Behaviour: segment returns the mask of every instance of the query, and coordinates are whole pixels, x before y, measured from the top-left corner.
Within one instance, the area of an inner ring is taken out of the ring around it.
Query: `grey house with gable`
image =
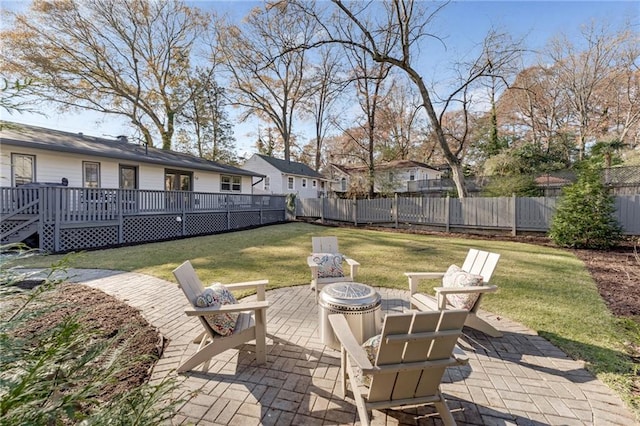
[[[246,161],[242,168],[257,175],[264,175],[264,178],[254,178],[254,194],[295,194],[300,198],[316,198],[321,196],[325,193],[328,180],[322,175],[303,163],[280,159],[260,154],[254,154],[251,158]]]

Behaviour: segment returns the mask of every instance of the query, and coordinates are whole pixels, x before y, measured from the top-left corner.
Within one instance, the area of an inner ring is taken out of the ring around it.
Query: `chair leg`
[[[260,309],[255,312],[255,331],[256,335],[255,339],[256,345],[256,360],[257,364],[261,365],[266,363],[266,310]]]
[[[483,320],[477,317],[476,313],[470,313],[465,321],[465,325],[471,328],[482,332],[492,337],[501,337],[504,335],[490,324]]]
[[[184,372],[189,371],[201,364],[202,364],[208,361],[213,357],[227,349],[222,350],[218,347],[214,345],[214,341],[207,344],[207,345],[200,349],[183,363],[183,364],[178,367],[177,372],[180,373]]]
[[[443,421],[444,425],[449,426],[455,426],[456,424],[455,420],[452,415],[447,405],[443,395],[439,392],[440,401],[433,403]]]

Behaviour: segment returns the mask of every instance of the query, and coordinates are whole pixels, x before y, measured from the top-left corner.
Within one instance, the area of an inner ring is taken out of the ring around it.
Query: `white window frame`
[[[302,188],[306,188],[307,186],[307,180],[306,178],[302,178],[302,182],[301,184]]]
[[[263,186],[264,190],[267,191],[270,189],[270,178],[269,176],[265,176]]]
[[[12,182],[13,186],[18,186],[19,184],[23,184],[36,182],[36,156],[28,154],[13,153],[11,154]],[[31,176],[18,176],[17,174],[18,170],[24,168],[22,163],[19,168],[18,162],[23,163],[26,158],[30,159],[31,164],[30,171]],[[26,178],[30,180],[24,179]]]
[[[295,178],[290,176],[288,177],[287,178],[287,189],[290,190],[295,190]]]
[[[88,188],[101,188],[101,167],[100,162],[90,161],[82,161],[82,169],[83,167],[82,173],[83,187]],[[97,174],[95,182],[87,180],[87,166],[95,166],[97,170]],[[95,183],[95,186],[90,184]]]
[[[347,188],[347,181],[345,177],[342,177],[340,181],[340,184],[341,192],[346,192]]]
[[[312,180],[312,188],[317,188],[317,180]]]
[[[221,175],[220,182],[220,188],[221,192],[242,192],[242,180],[241,176],[231,175]]]

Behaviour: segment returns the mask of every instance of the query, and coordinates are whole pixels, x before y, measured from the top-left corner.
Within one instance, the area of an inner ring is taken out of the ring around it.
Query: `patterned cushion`
[[[450,288],[476,286],[480,286],[483,282],[483,278],[481,275],[471,274],[462,270],[462,269],[455,265],[451,265],[448,269],[443,277],[443,287]],[[473,307],[479,296],[478,293],[463,294],[453,294],[447,295],[448,302],[456,308],[469,310]]]
[[[219,283],[215,283],[204,290],[202,294],[197,298],[195,303],[196,307],[204,307],[219,306],[229,304],[237,304],[237,301],[231,292],[223,285]],[[203,316],[214,332],[223,336],[229,336],[233,333],[239,313],[224,313],[220,314],[214,314]]]
[[[312,260],[318,267],[318,278],[337,277],[344,277],[344,273],[342,263],[344,258],[342,254],[336,253],[313,253],[311,256]]]
[[[362,348],[364,349],[371,364],[375,366],[375,362],[378,350],[381,340],[381,333],[370,338],[362,344]],[[371,380],[370,376],[363,375],[361,370],[357,367],[355,367],[356,373],[356,380],[361,384],[365,386],[370,386]]]

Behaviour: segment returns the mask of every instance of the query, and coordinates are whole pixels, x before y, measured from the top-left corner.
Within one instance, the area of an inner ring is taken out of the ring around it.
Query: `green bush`
[[[489,197],[506,197],[514,195],[522,197],[537,197],[542,195],[542,191],[537,187],[533,176],[529,175],[517,175],[513,176],[500,176],[493,177],[485,187],[482,194]]]
[[[580,174],[577,182],[572,185],[565,187],[550,228],[549,236],[558,246],[573,248],[599,249],[604,250],[616,245],[622,237],[622,230],[614,216],[615,206],[613,197],[609,195],[600,176],[599,169],[592,167],[586,167]]]

